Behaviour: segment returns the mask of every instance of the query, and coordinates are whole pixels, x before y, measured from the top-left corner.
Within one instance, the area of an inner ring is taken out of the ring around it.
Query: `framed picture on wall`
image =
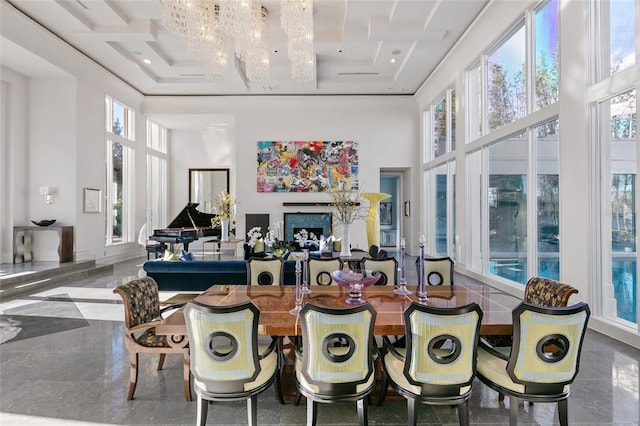
[[[380,202],[380,225],[392,225],[392,202]]]
[[[84,195],[83,200],[84,213],[100,213],[102,209],[102,203],[101,190],[93,188],[84,188]]]

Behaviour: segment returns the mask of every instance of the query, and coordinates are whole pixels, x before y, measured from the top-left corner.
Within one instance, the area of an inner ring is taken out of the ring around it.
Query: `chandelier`
[[[268,10],[262,6],[260,0],[215,0],[174,0],[160,0],[162,25],[170,32],[187,38],[188,53],[204,65],[206,77],[212,79],[223,79],[226,73],[228,58],[228,43],[233,41],[235,56],[244,63],[246,78],[252,81],[268,81],[270,64],[269,53]],[[288,38],[287,44],[288,56],[291,62],[291,75],[294,80],[307,81],[314,79],[315,60],[313,45],[313,0],[281,0],[281,24]]]

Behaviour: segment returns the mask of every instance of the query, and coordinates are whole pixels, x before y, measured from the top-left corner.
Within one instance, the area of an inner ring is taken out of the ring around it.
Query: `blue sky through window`
[[[619,64],[621,70],[635,64],[635,0],[611,0],[610,5],[610,65],[613,73],[617,71],[612,70]]]

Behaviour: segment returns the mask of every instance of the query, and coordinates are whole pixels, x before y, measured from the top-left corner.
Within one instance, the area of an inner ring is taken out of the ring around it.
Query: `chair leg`
[[[254,395],[247,399],[248,424],[250,426],[257,426],[257,395]]]
[[[386,373],[383,368],[381,373],[381,377],[380,388],[377,403],[378,407],[379,406],[383,405],[383,403],[386,397],[388,385],[388,378]]]
[[[467,399],[463,404],[459,404],[457,408],[458,409],[459,423],[461,426],[465,426],[469,425],[469,400]]]
[[[558,407],[559,421],[561,426],[565,426],[568,425],[568,399],[565,399],[558,402]]]
[[[509,418],[510,426],[517,426],[518,408],[519,400],[513,396],[509,396],[510,404]]]
[[[357,400],[357,408],[359,423],[360,426],[364,426],[368,425],[368,410],[364,398]]]
[[[185,351],[183,355],[183,386],[187,403],[192,401],[191,388],[191,383],[190,362],[189,353]]]
[[[499,393],[498,396],[498,401],[504,401],[505,395],[501,393]]]
[[[162,369],[165,359],[166,354],[165,353],[161,353],[159,357],[159,363],[158,361],[157,371],[163,370]]]
[[[312,400],[309,398],[307,398],[307,426],[315,426],[317,421],[317,402]]]
[[[417,422],[416,400],[412,398],[408,398],[407,401],[407,410],[408,416],[407,421],[407,425],[411,425],[416,426]]]
[[[296,392],[296,396],[294,401],[294,405],[297,406],[299,405],[302,395],[298,389]]]
[[[209,401],[204,399],[201,395],[198,394],[197,399],[198,403],[197,412],[197,424],[200,426],[205,426],[206,424],[207,415],[208,411],[208,405]]]
[[[282,337],[278,337],[277,346],[277,351],[278,355],[276,376],[274,384],[276,388],[275,390],[278,397],[279,402],[283,405],[285,404],[283,394],[281,377],[283,369],[282,368],[283,357],[282,342]]]
[[[138,361],[138,352],[134,353],[130,353],[130,383],[127,398],[127,400],[132,400],[134,396],[135,389],[136,389],[138,374],[138,367],[137,369]]]

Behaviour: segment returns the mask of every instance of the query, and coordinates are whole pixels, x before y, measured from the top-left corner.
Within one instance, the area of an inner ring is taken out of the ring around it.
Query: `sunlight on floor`
[[[0,423],[4,426],[19,426],[28,425],[51,426],[76,425],[95,425],[93,426],[110,425],[107,423],[98,423],[83,421],[78,421],[67,419],[59,419],[43,417],[24,415],[4,413],[0,413]]]

